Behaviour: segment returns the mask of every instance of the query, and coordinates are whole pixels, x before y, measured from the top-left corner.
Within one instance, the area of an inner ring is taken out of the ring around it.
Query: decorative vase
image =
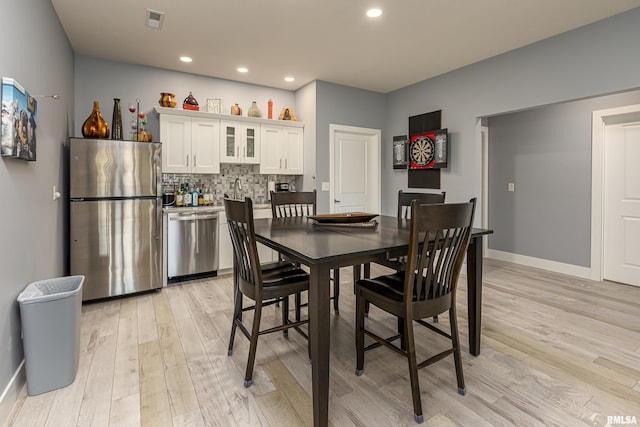
[[[196,99],[193,97],[192,92],[189,92],[189,94],[187,97],[183,102],[183,109],[188,110],[199,111],[199,105]]]
[[[120,105],[120,99],[114,97],[114,105],[112,123],[112,133],[111,138],[115,140],[123,140],[123,134],[122,119]]]
[[[231,115],[235,115],[240,116],[242,115],[242,110],[236,102],[231,108]]]
[[[176,106],[175,95],[176,94],[163,92],[161,94],[161,99],[160,97],[159,104],[163,107],[173,108]]]
[[[257,118],[261,117],[261,113],[256,103],[256,101],[253,101],[250,107],[247,112],[248,117],[257,117]]]
[[[94,101],[92,113],[90,115],[83,124],[82,129],[82,135],[86,138],[109,138],[110,133],[108,124],[102,117],[100,113],[98,101]]]

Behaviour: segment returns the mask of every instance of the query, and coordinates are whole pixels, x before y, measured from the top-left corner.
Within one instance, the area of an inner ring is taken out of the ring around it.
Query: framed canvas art
[[[3,77],[0,96],[2,109],[2,117],[0,133],[0,152],[3,157],[16,158],[31,161],[36,161],[36,138],[37,116],[37,100],[29,95],[27,91],[15,80],[11,78]]]

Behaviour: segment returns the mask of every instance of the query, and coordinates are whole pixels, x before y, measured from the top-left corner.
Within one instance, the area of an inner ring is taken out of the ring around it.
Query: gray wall
[[[590,267],[591,211],[591,195],[592,111],[640,103],[640,90],[626,93],[606,96],[548,106],[527,111],[489,117],[489,226],[496,231],[488,244],[491,249],[586,267]],[[515,184],[515,192],[506,192],[509,181]]]
[[[329,140],[330,136],[329,129],[330,124],[344,125],[377,129],[383,129],[385,117],[386,96],[382,94],[321,81],[316,81],[316,88],[316,183],[319,188],[323,181],[329,182],[330,175],[329,152],[330,154]],[[329,212],[329,192],[318,192],[318,212]],[[382,150],[388,147],[382,139]]]
[[[113,106],[113,98],[121,98],[123,123],[125,127],[131,120],[126,106],[137,99],[141,102],[140,109],[147,114],[149,122],[148,129],[154,136],[154,141],[158,141],[158,117],[152,113],[153,107],[159,106],[160,92],[173,92],[179,109],[190,91],[198,102],[201,111],[206,111],[207,98],[222,98],[225,114],[229,114],[231,105],[238,103],[245,117],[252,101],[256,101],[264,118],[267,118],[267,101],[273,99],[273,114],[276,119],[283,107],[295,107],[294,92],[220,79],[216,79],[190,74],[164,70],[150,67],[121,63],[84,56],[77,56],[75,62],[75,86],[76,92],[75,103],[76,107],[73,128],[74,136],[82,137],[81,126],[91,112],[94,100],[98,100],[103,118],[111,125]],[[300,122],[306,119],[296,114]],[[127,138],[131,137],[131,133],[124,133]]]
[[[0,59],[0,76],[14,78],[33,95],[59,93],[61,98],[57,101],[50,98],[39,99],[37,107],[37,161],[31,162],[0,158],[0,199],[4,205],[0,209],[0,223],[2,227],[0,242],[0,396],[23,360],[22,344],[20,333],[19,307],[15,299],[27,284],[37,280],[61,276],[64,271],[63,245],[65,200],[52,201],[52,185],[63,188],[64,178],[61,173],[63,160],[63,148],[68,135],[69,115],[73,110],[73,53],[50,2],[38,0],[24,0],[20,1],[2,0],[0,4],[2,15],[2,43]],[[4,420],[0,409],[0,424]]]
[[[407,117],[414,115],[442,109],[442,127],[447,127],[451,134],[450,167],[442,172],[442,188],[447,191],[447,200],[452,201],[465,200],[481,194],[481,146],[476,124],[480,118],[545,105],[640,88],[640,50],[636,47],[640,36],[640,7],[630,11],[499,56],[398,90],[388,95],[387,120],[382,140],[389,141],[392,135],[407,134]],[[406,171],[391,171],[391,152],[383,149],[383,211],[391,213],[396,202],[393,196],[398,190],[407,187]],[[518,240],[525,240],[541,230],[523,226],[513,230]],[[571,241],[582,241],[589,230],[580,230],[580,234],[566,236]],[[477,207],[476,225],[480,223],[481,206]],[[589,193],[582,188],[579,198],[589,198]]]

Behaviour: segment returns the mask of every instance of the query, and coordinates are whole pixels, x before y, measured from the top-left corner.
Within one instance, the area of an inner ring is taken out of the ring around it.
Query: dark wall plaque
[[[440,189],[440,169],[410,169],[408,172],[408,188],[423,188]],[[441,129],[441,110],[409,117],[409,136],[434,130]]]

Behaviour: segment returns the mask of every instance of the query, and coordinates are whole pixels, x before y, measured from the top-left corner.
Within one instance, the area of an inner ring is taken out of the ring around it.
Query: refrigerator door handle
[[[155,234],[155,240],[159,240],[162,241],[162,223],[163,225],[162,217],[163,213],[162,212],[163,206],[162,199],[158,199],[156,203],[156,218],[155,229],[156,227]]]

